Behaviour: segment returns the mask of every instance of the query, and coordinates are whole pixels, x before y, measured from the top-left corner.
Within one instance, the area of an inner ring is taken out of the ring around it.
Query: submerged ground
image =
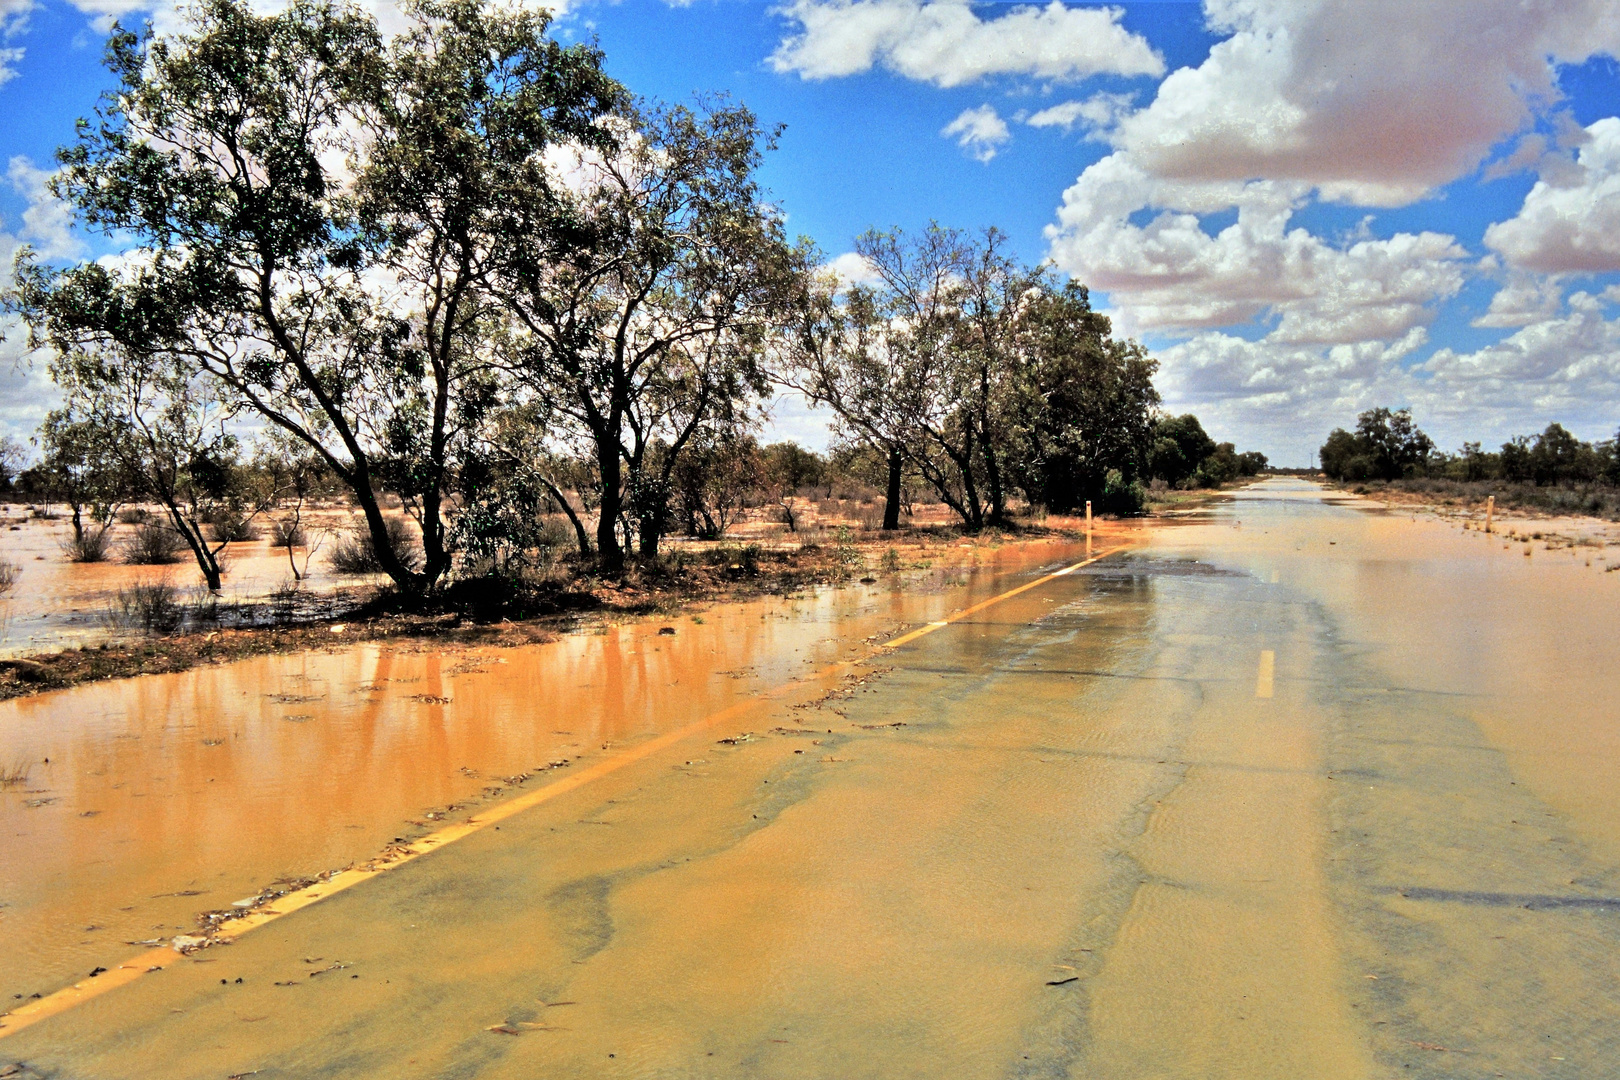
[[[136,956],[142,943],[195,932],[192,914],[351,863],[469,817],[487,826],[347,890],[29,1025],[0,1017],[0,1060],[24,1075],[79,1077],[1527,1077],[1620,1077],[1620,708],[1620,580],[1578,548],[1554,550],[1335,502],[1312,484],[1271,480],[1187,524],[1115,532],[1097,541],[1098,562],[1041,580],[1086,558],[1084,547],[1009,547],[969,567],[684,618],[506,651],[409,652],[371,646],[80,688],[0,705],[0,752],[43,763],[0,798],[0,988],[13,1006]]]

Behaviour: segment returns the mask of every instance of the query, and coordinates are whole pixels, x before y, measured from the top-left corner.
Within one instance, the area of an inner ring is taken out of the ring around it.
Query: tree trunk
[[[882,527],[882,531],[897,531],[899,527],[902,473],[902,458],[899,449],[891,447],[888,453],[888,476],[886,494],[886,502]]]
[[[978,420],[981,451],[985,466],[990,503],[989,522],[993,525],[1003,524],[1005,519],[1005,495],[1002,480],[999,460],[991,430],[989,411],[990,388],[988,370],[981,370],[979,413]]]
[[[368,476],[361,474],[362,483],[351,485],[365,517],[376,557],[386,573],[408,595],[418,597],[424,594],[431,582],[426,575],[409,571],[399,559],[387,530],[386,521],[370,485]]]
[[[194,524],[172,500],[165,499],[164,503],[174,527],[186,541],[194,556],[210,592],[219,592],[222,588],[222,575],[218,561],[201,532],[200,527]]]
[[[568,501],[564,493],[555,482],[548,477],[541,476],[541,481],[562,509],[573,527],[581,558],[588,561],[593,554],[589,535],[579,515]]]
[[[624,566],[624,552],[619,540],[617,531],[622,509],[622,464],[616,439],[609,439],[599,435],[596,441],[599,475],[601,484],[597,530],[597,546],[603,571],[613,576],[622,573]]]
[[[643,563],[651,563],[657,561],[662,534],[661,522],[657,520],[661,515],[655,512],[642,517],[639,523],[639,555]]]

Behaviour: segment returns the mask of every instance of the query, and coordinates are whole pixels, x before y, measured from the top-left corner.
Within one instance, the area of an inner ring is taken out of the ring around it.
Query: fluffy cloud
[[[1340,248],[1288,223],[1308,192],[1302,184],[1270,181],[1198,185],[1149,177],[1121,151],[1091,166],[1065,194],[1057,226],[1049,230],[1051,259],[1062,269],[1108,294],[1130,330],[1185,331],[1234,325],[1265,315],[1276,318],[1275,340],[1285,344],[1338,344],[1399,338],[1430,319],[1434,302],[1454,295],[1462,286],[1465,252],[1451,237],[1429,232],[1362,240]],[[1211,236],[1200,218],[1236,207],[1236,220]],[[1136,221],[1143,209],[1153,214],[1144,224]]]
[[[846,252],[828,261],[822,268],[836,277],[840,288],[856,285],[867,285],[876,284],[880,279],[880,275],[871,262],[857,252]]]
[[[1620,398],[1620,321],[1609,314],[1620,298],[1620,287],[1598,295],[1578,290],[1547,314],[1493,345],[1463,354],[1443,347],[1424,360],[1415,359],[1428,337],[1420,326],[1397,340],[1326,346],[1292,345],[1270,337],[1255,341],[1217,332],[1202,333],[1162,351],[1160,386],[1171,410],[1195,409],[1210,428],[1259,444],[1281,461],[1307,462],[1328,431],[1374,405],[1410,406],[1441,447],[1459,447],[1464,440],[1481,440],[1491,446],[1517,434],[1533,433],[1555,418],[1585,438],[1611,437],[1616,421],[1612,403]]]
[[[0,42],[9,42],[27,28],[28,17],[35,5],[35,0],[0,0]],[[25,53],[21,47],[0,47],[0,85],[4,85],[17,75],[17,64],[23,60]]]
[[[1490,226],[1485,233],[1485,244],[1501,254],[1511,267],[1545,273],[1576,273],[1620,270],[1620,118],[1611,117],[1598,120],[1586,129],[1588,137],[1570,173],[1560,177],[1540,179],[1526,197],[1516,217]]]
[[[1524,326],[1551,317],[1561,307],[1562,287],[1559,278],[1515,273],[1494,294],[1486,314],[1475,319],[1471,325],[1486,328],[1508,328]],[[1487,259],[1487,265],[1495,262]]]
[[[986,104],[975,108],[966,109],[940,131],[942,136],[955,138],[960,146],[975,159],[983,163],[988,163],[997,155],[1000,147],[1010,140],[1011,136],[1007,125],[992,106]]]
[[[1076,79],[1102,73],[1130,76],[1163,74],[1164,61],[1143,38],[1118,25],[1123,11],[1117,8],[1071,8],[1056,0],[1045,7],[1018,6],[995,18],[982,19],[967,0],[793,0],[777,10],[799,30],[781,42],[770,61],[776,71],[815,80],[859,74],[880,66],[904,77],[948,88],[999,74],[1027,75],[1049,80]]]
[[[1122,119],[1110,137],[1144,169],[1163,178],[1232,181],[1260,178],[1303,182],[1319,189],[1325,198],[1365,205],[1403,205],[1476,168],[1494,146],[1525,126],[1537,104],[1556,98],[1555,65],[1620,50],[1620,4],[1613,0],[1479,0],[1463,5],[1413,4],[1406,0],[1364,0],[1353,5],[1324,0],[1205,0],[1210,28],[1231,35],[1217,44],[1199,67],[1178,69],[1163,81],[1151,106]]]
[[[1022,118],[1024,123],[1034,127],[1060,127],[1065,131],[1070,131],[1078,124],[1093,134],[1105,131],[1116,125],[1120,118],[1129,112],[1133,103],[1132,95],[1111,93],[1098,93],[1084,100],[1072,100],[1049,107]]]
[[[1611,403],[1620,398],[1620,322],[1606,317],[1605,310],[1616,297],[1577,291],[1567,298],[1567,311],[1533,322],[1492,346],[1461,355],[1446,347],[1436,351],[1419,369],[1432,379],[1435,396],[1449,398],[1459,407],[1489,407],[1517,411],[1528,410],[1536,416],[1573,418],[1592,415],[1594,404],[1612,419]]]
[[[1584,130],[1556,111],[1558,66],[1620,51],[1620,0],[1482,0],[1459,7],[1376,0],[1346,6],[1323,0],[1204,0],[1207,24],[1224,36],[1201,65],[1171,72],[1146,108],[1109,110],[1105,102],[1067,102],[1025,119],[1065,127],[1082,124],[1115,151],[1086,169],[1066,192],[1048,236],[1055,264],[1104,293],[1121,332],[1170,335],[1160,379],[1169,405],[1195,408],[1221,429],[1303,462],[1327,428],[1374,404],[1411,404],[1430,417],[1437,436],[1481,437],[1495,425],[1539,427],[1556,404],[1574,421],[1614,408],[1612,324],[1598,299],[1577,292],[1565,305],[1559,274],[1620,268],[1620,120],[1604,120]],[[1331,241],[1294,223],[1315,199],[1375,207],[1406,205],[1478,170],[1495,153],[1489,176],[1535,167],[1541,178],[1516,218],[1491,227],[1485,240],[1499,255],[1476,265],[1453,237],[1425,230],[1378,239],[1367,230]],[[1443,349],[1419,363],[1435,311],[1479,271],[1504,281],[1478,326],[1518,330],[1492,347],[1462,356]]]
[[[17,156],[10,159],[7,175],[14,189],[28,199],[29,204],[23,215],[22,235],[42,257],[53,260],[78,258],[84,251],[84,245],[72,231],[72,214],[67,205],[56,199],[45,187],[51,173],[38,167],[26,156]]]

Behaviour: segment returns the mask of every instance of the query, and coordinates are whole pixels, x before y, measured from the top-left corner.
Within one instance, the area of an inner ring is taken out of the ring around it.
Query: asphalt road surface
[[[1583,550],[1551,550],[1331,501],[1310,484],[1271,480],[1195,520],[1102,538],[1086,566],[1084,549],[1053,549],[1036,565],[1004,565],[941,593],[935,617],[884,630],[896,647],[867,643],[882,612],[823,624],[818,666],[759,677],[735,700],[596,753],[566,779],[530,781],[517,812],[487,812],[426,854],[34,1023],[0,1035],[0,1060],[30,1077],[202,1077],[1097,1078],[1612,1077],[1620,1073],[1620,582]]]

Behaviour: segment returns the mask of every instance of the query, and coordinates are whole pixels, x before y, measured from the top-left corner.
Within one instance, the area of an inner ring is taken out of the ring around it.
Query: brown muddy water
[[[1131,551],[1036,586],[847,669],[824,664],[866,654],[862,638],[914,628],[1035,578],[1076,551],[1009,549],[976,571],[713,612],[670,637],[644,626],[527,650],[445,657],[357,650],[56,694],[0,719],[64,758],[39,795],[0,795],[6,831],[4,898],[1,955],[29,957],[34,934],[61,943],[174,931],[186,900],[228,903],[272,879],[356,858],[500,775],[568,756],[575,763],[502,788],[509,793],[611,761],[707,712],[730,709],[726,721],[316,904],[0,1040],[0,1056],[44,1077],[266,1077],[1620,1077],[1620,715],[1620,578],[1583,558],[1330,500],[1310,484],[1271,480],[1184,524],[1149,529]],[[40,949],[29,992],[53,972],[130,953],[73,944]],[[130,929],[54,934],[121,915]],[[208,897],[140,899],[196,887]]]
[[[0,657],[24,655],[105,641],[113,631],[107,617],[118,592],[136,583],[165,582],[173,587],[181,604],[206,594],[198,567],[188,551],[175,564],[151,566],[129,565],[121,561],[121,545],[134,531],[132,525],[112,524],[107,558],[103,562],[79,564],[67,560],[62,546],[71,536],[71,525],[62,511],[52,518],[35,518],[19,505],[0,503],[0,559],[16,566],[20,572],[14,588],[0,597]],[[286,550],[264,539],[229,543],[219,557],[226,572],[220,601],[225,605],[263,603],[274,590],[292,584],[293,577]],[[319,510],[304,512],[309,531],[318,539],[313,549],[299,546],[294,551],[296,566],[305,579],[300,587],[309,598],[327,596],[342,587],[378,581],[378,577],[337,575],[326,562],[340,532],[348,527],[352,516],[346,512]]]
[[[324,652],[269,656],[167,676],[148,676],[0,703],[0,768],[25,777],[0,791],[0,991],[0,1003],[24,1000],[131,954],[129,944],[193,933],[196,912],[224,908],[278,882],[306,878],[374,855],[396,839],[419,836],[484,804],[755,695],[847,653],[864,636],[938,617],[944,606],[984,595],[1001,576],[1054,561],[1072,550],[1062,544],[961,551],[949,568],[909,575],[902,586],[823,590],[799,599],[729,607],[672,621],[618,626],[524,649],[454,649],[366,645]]]

